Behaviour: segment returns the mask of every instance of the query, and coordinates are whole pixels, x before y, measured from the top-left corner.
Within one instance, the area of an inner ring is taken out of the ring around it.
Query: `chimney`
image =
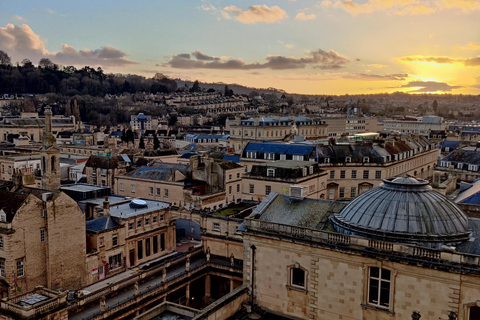
[[[50,106],[47,106],[46,105],[44,115],[45,113],[45,133],[47,134],[51,134],[52,132],[52,111]]]
[[[108,199],[108,197],[106,197],[103,203],[103,215],[107,217],[110,217],[110,205]]]

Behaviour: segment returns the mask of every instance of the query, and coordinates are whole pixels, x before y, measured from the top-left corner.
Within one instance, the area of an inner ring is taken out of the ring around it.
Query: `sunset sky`
[[[158,71],[170,77],[207,82],[236,83],[252,87],[283,89],[290,93],[315,94],[363,94],[399,91],[417,93],[480,94],[480,0],[283,0],[254,2],[226,0],[165,0],[135,1],[119,0],[45,1],[5,0],[0,2],[0,49],[8,53],[15,63],[27,58],[35,64],[44,56],[61,65],[102,67],[106,72],[133,73],[151,77]]]

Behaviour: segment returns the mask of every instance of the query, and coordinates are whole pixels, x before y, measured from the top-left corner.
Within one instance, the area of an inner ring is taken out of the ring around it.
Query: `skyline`
[[[388,92],[480,94],[480,30],[478,20],[480,16],[480,2],[475,0],[323,0],[317,1],[301,0],[265,1],[253,3],[240,3],[233,1],[199,1],[177,2],[117,1],[66,3],[56,0],[42,6],[30,1],[10,1],[0,4],[0,50],[7,52],[15,63],[27,58],[36,64],[43,56],[60,65],[101,67],[108,73],[139,74],[150,78],[156,73],[162,73],[170,77],[193,81],[235,83],[251,87],[265,88],[272,87],[292,93],[309,94],[368,94]]]

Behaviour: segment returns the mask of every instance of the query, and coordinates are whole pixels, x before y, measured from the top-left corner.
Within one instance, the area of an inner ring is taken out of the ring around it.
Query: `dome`
[[[453,245],[469,239],[470,234],[467,228],[468,220],[466,216],[459,207],[442,195],[431,188],[427,181],[408,176],[399,178],[387,179],[378,187],[363,193],[354,199],[340,212],[333,215],[331,220],[336,230],[342,233],[352,234],[387,241],[419,244],[429,246]]]

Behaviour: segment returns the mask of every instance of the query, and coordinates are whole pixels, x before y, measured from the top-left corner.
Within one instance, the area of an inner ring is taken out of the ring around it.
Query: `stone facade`
[[[86,271],[85,262],[85,220],[84,215],[75,201],[63,193],[45,193],[38,197],[32,194],[26,195],[18,195],[2,191],[2,197],[7,197],[18,205],[12,217],[6,216],[4,222],[0,222],[1,238],[0,258],[4,263],[3,277],[5,281],[2,289],[5,295],[13,296],[32,290],[39,285],[52,289],[80,289],[86,282],[85,275]]]

